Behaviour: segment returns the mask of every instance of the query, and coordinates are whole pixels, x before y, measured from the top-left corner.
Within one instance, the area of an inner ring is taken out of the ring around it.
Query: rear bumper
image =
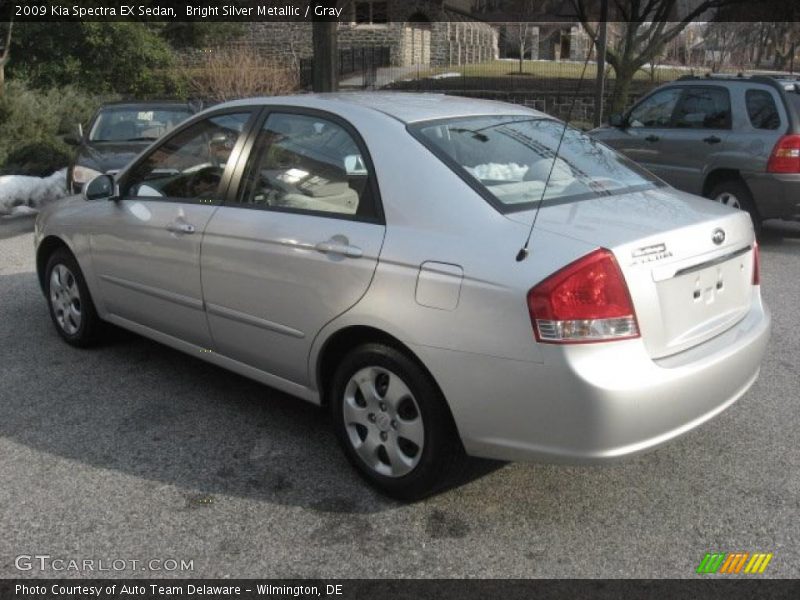
[[[714,339],[666,359],[650,360],[641,340],[570,346],[544,346],[545,364],[494,358],[425,347],[415,348],[441,386],[449,402],[467,452],[475,456],[513,461],[534,460],[575,463],[605,462],[642,452],[682,435],[720,413],[742,396],[756,380],[769,337],[770,315],[760,302],[735,326]]]
[[[764,219],[778,218],[789,220],[800,220],[800,174],[783,174],[752,173],[744,174],[744,178],[751,192],[760,215]]]

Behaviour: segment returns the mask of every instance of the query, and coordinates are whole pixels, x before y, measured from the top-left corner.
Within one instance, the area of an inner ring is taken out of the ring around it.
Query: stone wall
[[[340,23],[338,31],[338,44],[340,49],[368,46],[386,46],[390,48],[392,66],[428,65],[433,66],[459,65],[490,61],[498,57],[498,33],[492,25],[481,22],[463,20],[459,21],[440,21],[427,23],[407,22],[368,25],[349,23]],[[301,59],[309,58],[313,55],[311,24],[283,22],[276,23],[256,22],[250,24],[244,38],[237,43],[255,48],[264,55],[280,61],[297,62]]]

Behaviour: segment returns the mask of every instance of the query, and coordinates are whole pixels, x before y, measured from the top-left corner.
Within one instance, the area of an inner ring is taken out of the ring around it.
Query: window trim
[[[120,192],[120,200],[169,202],[182,204],[218,206],[223,204],[233,179],[234,172],[245,143],[248,138],[259,113],[257,106],[251,105],[223,108],[201,113],[190,118],[151,145],[122,171],[116,178],[115,183]],[[219,116],[243,113],[249,113],[247,120],[226,164],[214,202],[205,202],[201,199],[193,199],[168,196],[164,197],[144,197],[124,195],[121,192],[127,185],[128,178],[136,169],[140,165],[165,144],[199,122]]]
[[[622,159],[625,165],[648,181],[648,183],[627,188],[625,192],[602,194],[591,192],[548,200],[543,203],[537,201],[524,203],[508,204],[502,202],[452,157],[443,150],[429,141],[421,131],[425,127],[434,126],[467,118],[498,117],[523,117],[527,115],[518,113],[506,115],[489,114],[439,118],[410,123],[405,127],[409,134],[420,143],[422,147],[437,158],[465,183],[482,197],[493,208],[503,215],[530,210],[535,210],[537,206],[546,207],[570,204],[593,199],[609,197],[622,194],[667,187],[666,183],[631,160],[596,138],[591,138],[595,143],[600,144]],[[564,125],[563,121],[542,114],[541,120],[549,120],[557,124]],[[583,135],[589,135],[575,127],[567,126]],[[531,117],[535,116],[532,112]]]
[[[377,173],[367,145],[354,125],[344,118],[325,110],[292,105],[283,105],[267,104],[261,106],[261,110],[252,125],[237,161],[226,193],[222,205],[232,208],[314,216],[382,225],[386,224]],[[376,217],[370,217],[354,214],[339,213],[331,211],[318,211],[288,207],[278,207],[243,203],[238,201],[242,187],[245,173],[257,139],[270,115],[274,113],[313,117],[327,120],[341,127],[349,134],[358,147],[370,175],[368,182],[373,200]]]

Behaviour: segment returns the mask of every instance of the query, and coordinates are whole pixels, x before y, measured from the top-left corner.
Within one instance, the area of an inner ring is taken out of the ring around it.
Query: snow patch
[[[66,195],[66,169],[62,169],[47,177],[37,177],[17,175],[0,176],[0,214],[27,214],[35,211],[48,203],[56,200]]]
[[[462,73],[458,72],[445,72],[447,73],[443,73],[431,76],[430,79],[442,79],[460,77],[462,76]]]

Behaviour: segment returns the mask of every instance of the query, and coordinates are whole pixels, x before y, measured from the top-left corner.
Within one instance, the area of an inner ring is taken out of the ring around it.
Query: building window
[[[359,2],[355,2],[355,22],[358,24],[384,24],[388,23],[388,2],[384,1],[363,1]]]

